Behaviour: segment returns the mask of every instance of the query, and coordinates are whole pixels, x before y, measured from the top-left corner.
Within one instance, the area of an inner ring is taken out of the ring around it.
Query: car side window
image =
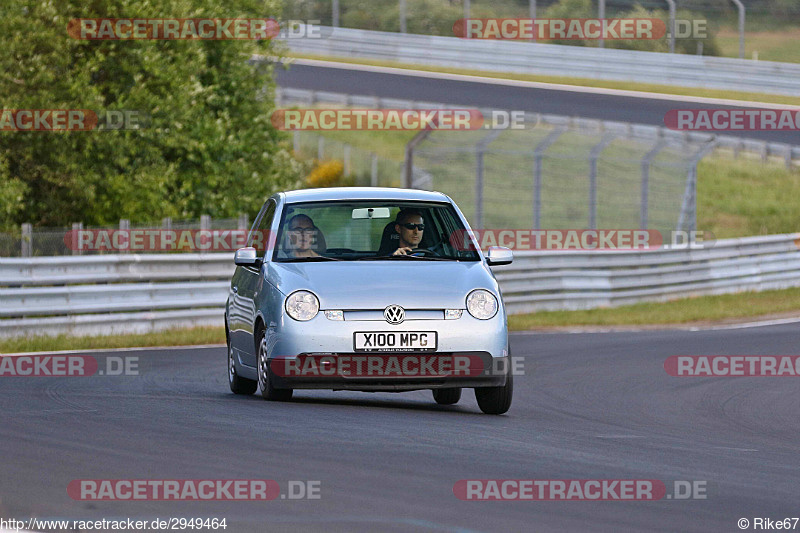
[[[256,248],[259,257],[264,258],[264,254],[270,241],[275,241],[271,234],[270,230],[275,214],[276,208],[276,204],[273,200],[269,200],[267,205],[260,218],[256,223],[248,238],[248,245]]]

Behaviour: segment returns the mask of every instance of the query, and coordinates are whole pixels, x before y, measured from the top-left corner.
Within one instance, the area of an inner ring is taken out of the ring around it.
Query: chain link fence
[[[641,228],[663,231],[696,229],[696,165],[713,145],[698,141],[638,138],[578,123],[528,124],[520,130],[429,131],[413,150],[412,176],[405,182],[403,162],[389,159],[313,132],[295,131],[293,135],[296,156],[322,161],[336,159],[344,162],[344,184],[356,186],[409,187],[443,192],[454,198],[474,228],[492,229],[529,227],[535,229],[626,229]]]
[[[696,231],[697,164],[713,151],[730,158],[744,156],[767,162],[783,161],[790,170],[800,162],[800,147],[700,132],[683,132],[655,126],[526,112],[522,129],[482,129],[470,131],[430,131],[419,134],[407,145],[405,164],[308,131],[294,131],[295,152],[300,156],[321,159],[341,157],[346,168],[365,168],[368,159],[373,171],[368,179],[362,174],[348,184],[416,188],[445,192],[457,202],[474,228],[488,229],[517,228],[552,229],[648,229],[660,231]],[[283,88],[275,94],[278,107],[293,105],[390,109],[446,109],[446,104]],[[497,110],[481,109],[483,117],[492,117]]]
[[[445,192],[456,201],[473,227],[484,229],[518,228],[549,229],[629,229],[638,228],[664,231],[696,229],[696,165],[709,146],[697,143],[627,138],[608,131],[585,129],[567,125],[540,124],[520,130],[497,130],[464,132],[432,131],[412,150],[415,176],[421,173],[431,177],[423,188]]]

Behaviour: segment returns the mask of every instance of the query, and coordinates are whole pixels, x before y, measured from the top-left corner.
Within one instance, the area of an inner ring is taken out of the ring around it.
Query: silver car
[[[266,400],[290,401],[294,389],[320,389],[397,392],[430,389],[439,405],[459,402],[462,388],[474,388],[478,405],[485,414],[504,414],[510,407],[513,390],[506,315],[498,284],[488,265],[510,264],[513,255],[507,248],[491,247],[484,256],[471,235],[466,219],[449,196],[437,192],[384,188],[329,188],[281,192],[270,197],[261,209],[248,236],[247,247],[238,250],[225,315],[230,390],[239,395],[259,391]]]

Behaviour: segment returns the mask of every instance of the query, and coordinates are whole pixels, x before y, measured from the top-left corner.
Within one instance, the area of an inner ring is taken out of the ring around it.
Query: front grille
[[[384,313],[384,309],[373,309],[369,310],[344,310],[344,321],[378,321],[385,322]],[[405,321],[418,320],[444,320],[444,309],[420,309],[416,310],[412,309],[405,309]]]

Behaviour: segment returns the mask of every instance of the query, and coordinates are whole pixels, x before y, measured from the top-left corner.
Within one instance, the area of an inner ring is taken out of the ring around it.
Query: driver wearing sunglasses
[[[425,228],[424,220],[420,212],[415,210],[404,210],[399,213],[396,220],[395,229],[399,236],[399,247],[394,251],[392,255],[409,255],[413,250],[418,248],[423,236],[423,232]]]

